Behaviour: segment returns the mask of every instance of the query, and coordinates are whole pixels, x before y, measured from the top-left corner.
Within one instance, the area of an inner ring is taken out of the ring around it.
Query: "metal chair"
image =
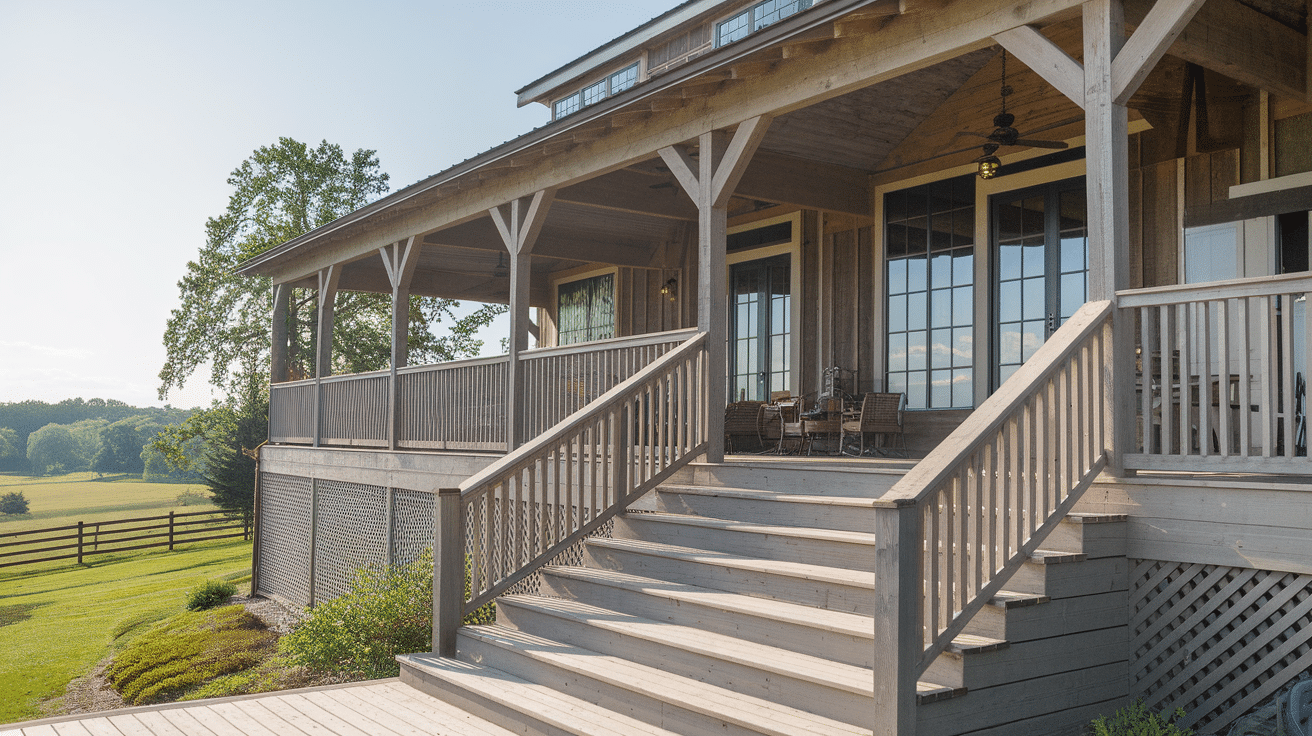
[[[805,445],[804,425],[801,415],[804,410],[804,404],[802,398],[794,398],[777,402],[774,406],[777,407],[778,435],[777,453],[784,454],[786,444],[795,443],[796,449],[800,451]]]
[[[866,455],[866,436],[876,434],[893,435],[901,441],[901,457],[907,457],[903,420],[905,408],[905,393],[866,393],[863,398],[859,418],[852,420],[844,421],[842,427],[842,438],[845,445],[848,436],[857,436],[859,441],[859,455]],[[893,452],[891,438],[888,451]]]
[[[740,401],[729,404],[726,408],[724,428],[725,436],[725,447],[727,452],[744,451],[750,447],[750,452],[760,452],[762,443],[759,425],[761,412],[764,402],[760,401]]]

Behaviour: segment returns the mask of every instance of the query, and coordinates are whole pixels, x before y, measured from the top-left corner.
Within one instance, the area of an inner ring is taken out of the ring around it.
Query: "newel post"
[[[461,623],[465,589],[464,523],[461,517],[461,492],[459,488],[443,488],[438,491],[434,506],[435,516],[432,651],[440,656],[454,657],[456,653],[456,634]]]
[[[876,509],[875,589],[874,612],[874,710],[872,726],[875,734],[891,736],[910,736],[915,733],[917,666],[924,650],[923,622],[922,547],[920,540],[920,509],[913,499],[898,499]]]

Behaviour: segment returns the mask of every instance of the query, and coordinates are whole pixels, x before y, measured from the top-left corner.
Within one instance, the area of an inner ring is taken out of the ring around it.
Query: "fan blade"
[[[1062,150],[1069,148],[1068,144],[1064,142],[1033,140],[1019,139],[1012,145]]]
[[[968,131],[961,131],[955,134],[958,136],[970,136],[982,138],[988,138],[993,134],[986,134]]]

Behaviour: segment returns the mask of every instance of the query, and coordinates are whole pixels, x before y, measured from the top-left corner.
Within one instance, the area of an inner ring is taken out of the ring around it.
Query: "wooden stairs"
[[[781,463],[693,464],[616,520],[612,537],[588,540],[581,565],[543,568],[538,595],[507,595],[497,599],[497,624],[461,628],[455,660],[422,653],[401,657],[402,682],[516,733],[562,735],[767,734],[778,736],[870,734],[875,650],[872,613],[874,499],[901,477],[897,469],[791,468]],[[1123,554],[1124,516],[1072,515],[1032,560],[931,666],[918,686],[917,734],[1077,734],[1079,725],[1122,704],[1127,693],[1126,562]]]

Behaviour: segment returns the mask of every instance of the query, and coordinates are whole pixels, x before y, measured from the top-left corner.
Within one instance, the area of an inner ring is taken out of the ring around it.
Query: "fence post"
[[[78,523],[78,536],[77,559],[77,564],[83,564],[84,546],[84,522],[80,521]]]
[[[898,499],[891,505],[876,508],[875,592],[874,609],[874,733],[895,736],[913,736],[916,726],[916,667],[924,650],[922,573],[923,565],[920,538],[920,509],[913,499]]]
[[[310,516],[309,521],[310,528],[309,541],[309,578],[308,607],[313,608],[316,601],[317,526],[318,490],[319,482],[317,478],[311,478],[311,500],[309,512]]]
[[[168,543],[168,551],[174,551],[175,535],[175,512],[171,510],[169,514]]]
[[[395,506],[395,489],[390,487],[385,488],[386,495],[386,508],[385,512],[386,526],[385,565],[390,566],[396,564],[395,555],[395,537],[394,528]]]
[[[434,506],[434,542],[433,623],[432,644],[433,652],[443,657],[454,657],[456,653],[456,634],[461,622],[465,588],[464,522],[461,516],[461,493],[459,488],[443,488],[438,491]]]

